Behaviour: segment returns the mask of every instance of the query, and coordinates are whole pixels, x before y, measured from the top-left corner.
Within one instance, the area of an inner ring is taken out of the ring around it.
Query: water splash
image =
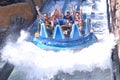
[[[103,70],[109,68],[111,68],[111,52],[114,47],[115,43],[113,34],[108,34],[104,36],[103,40],[93,44],[93,45],[90,46],[81,50],[76,51],[72,50],[60,51],[48,51],[41,49],[36,46],[31,42],[28,42],[24,40],[26,35],[29,34],[23,31],[20,33],[23,34],[18,40],[16,43],[8,42],[8,44],[1,50],[2,56],[2,60],[8,61],[16,66],[18,66],[25,70],[24,72],[28,73],[26,75],[28,76],[28,75],[33,77],[42,78],[46,77],[49,78],[53,77],[58,71],[62,71],[67,73],[71,73],[76,70],[81,71],[91,71],[95,68],[97,67],[102,69]]]
[[[8,42],[8,44],[1,50],[2,56],[2,60],[8,61],[13,64],[15,65],[16,70],[18,70],[18,72],[16,71],[13,72],[15,77],[18,74],[23,75],[22,76],[21,78],[23,78],[24,75],[26,77],[24,78],[19,80],[48,80],[51,78],[60,71],[71,74],[76,70],[81,71],[91,71],[95,69],[96,67],[101,69],[102,70],[109,68],[111,68],[111,53],[113,48],[116,43],[115,39],[113,34],[109,34],[109,32],[106,25],[107,23],[106,16],[106,9],[104,5],[103,7],[103,2],[105,6],[105,4],[104,0],[101,0],[101,3],[98,2],[97,5],[98,6],[97,9],[99,10],[92,11],[96,13],[96,16],[98,16],[99,13],[103,13],[103,15],[104,19],[100,19],[102,22],[102,27],[98,26],[99,29],[95,31],[101,30],[103,34],[101,35],[97,34],[96,36],[98,37],[98,42],[88,47],[81,50],[75,51],[71,50],[61,51],[54,52],[56,51],[47,51],[39,48],[30,42],[28,42],[25,40],[26,36],[28,33],[23,31],[21,36],[16,43]],[[89,9],[90,10],[84,10],[84,9],[88,8],[88,6],[84,6],[83,8],[84,12],[87,13],[91,14],[92,8],[93,7],[89,7]],[[104,28],[104,33],[103,31]],[[91,0],[87,0],[89,1]],[[95,22],[97,22],[96,20]],[[20,73],[21,71],[21,74]],[[98,14],[97,13],[98,12]]]

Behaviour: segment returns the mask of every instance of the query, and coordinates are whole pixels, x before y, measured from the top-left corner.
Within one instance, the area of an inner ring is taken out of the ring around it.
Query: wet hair
[[[77,11],[76,13],[80,14],[81,13]]]
[[[65,16],[67,14],[71,14],[70,11],[67,10],[65,13]]]
[[[68,10],[66,13],[70,14],[70,12]]]

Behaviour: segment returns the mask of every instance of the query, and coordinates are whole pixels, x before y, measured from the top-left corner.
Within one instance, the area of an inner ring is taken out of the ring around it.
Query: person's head
[[[54,14],[56,17],[59,13],[60,12],[56,9],[55,8]]]
[[[75,18],[79,18],[80,17],[80,13],[78,12],[75,13]]]
[[[48,13],[46,13],[43,15],[45,19],[48,19]]]
[[[66,17],[69,18],[70,16],[70,12],[68,10],[66,13]]]
[[[51,14],[52,18],[55,19],[59,17],[59,13],[57,9],[55,9]]]
[[[58,19],[57,15],[55,15],[51,18],[54,20]]]
[[[84,20],[80,20],[82,21],[79,21],[78,25],[80,26],[84,26],[85,23]]]

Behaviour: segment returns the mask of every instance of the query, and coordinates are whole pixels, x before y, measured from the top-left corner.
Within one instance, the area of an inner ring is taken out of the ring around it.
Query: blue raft
[[[88,20],[86,20],[86,23],[84,27],[84,34],[81,34],[78,28],[78,25],[77,24],[73,24],[72,29],[70,33],[69,37],[66,38],[62,32],[60,25],[56,25],[54,32],[52,37],[48,37],[48,34],[44,23],[41,23],[40,36],[38,37],[34,37],[33,39],[33,43],[39,47],[43,49],[52,50],[60,50],[75,49],[81,49],[90,45],[96,42],[97,40],[97,39],[94,33],[90,32],[90,30]]]

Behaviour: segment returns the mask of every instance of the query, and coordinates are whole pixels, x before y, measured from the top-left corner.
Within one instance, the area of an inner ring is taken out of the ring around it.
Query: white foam
[[[30,73],[29,71],[29,75],[32,72],[39,73],[38,75],[42,77],[45,76],[49,77],[54,75],[60,70],[66,72],[71,73],[76,70],[83,71],[93,71],[91,70],[97,67],[103,69],[103,70],[111,67],[111,51],[115,44],[114,39],[114,38],[113,34],[107,34],[102,41],[95,43],[92,45],[88,47],[81,50],[76,51],[70,50],[54,52],[56,51],[47,51],[39,48],[33,44],[34,43],[24,41],[15,43],[8,43],[4,48],[2,51],[2,59],[4,60],[8,60],[8,61],[16,66],[20,66],[26,69],[26,67],[31,67],[32,69]]]
[[[115,39],[113,34],[109,34],[107,28],[104,29],[106,29],[104,35],[97,35],[98,39],[101,39],[96,43],[95,43],[92,45],[81,50],[76,51],[70,50],[54,52],[56,51],[47,51],[39,48],[32,43],[30,42],[26,42],[24,39],[27,37],[23,35],[26,35],[27,33],[23,31],[21,34],[23,33],[23,34],[18,40],[18,42],[14,43],[8,42],[8,43],[1,51],[3,60],[7,60],[11,63],[22,68],[27,74],[29,78],[30,76],[34,78],[35,77],[42,78],[46,77],[50,78],[54,76],[59,70],[73,74],[71,73],[76,70],[81,71],[91,71],[95,68],[97,67],[102,69],[103,70],[109,68],[111,68],[111,52],[114,47],[115,43],[116,45]],[[105,4],[101,6],[104,6],[102,7],[99,5],[104,3],[104,0],[101,0],[101,3],[97,6],[101,7],[97,9],[100,9],[97,11],[99,11],[106,7]],[[107,21],[106,24],[102,25],[105,27],[107,27]],[[105,9],[102,11],[100,11],[106,13]],[[90,12],[91,8],[88,12],[89,14]],[[103,38],[98,38],[101,37]],[[45,78],[44,80],[46,80]]]

